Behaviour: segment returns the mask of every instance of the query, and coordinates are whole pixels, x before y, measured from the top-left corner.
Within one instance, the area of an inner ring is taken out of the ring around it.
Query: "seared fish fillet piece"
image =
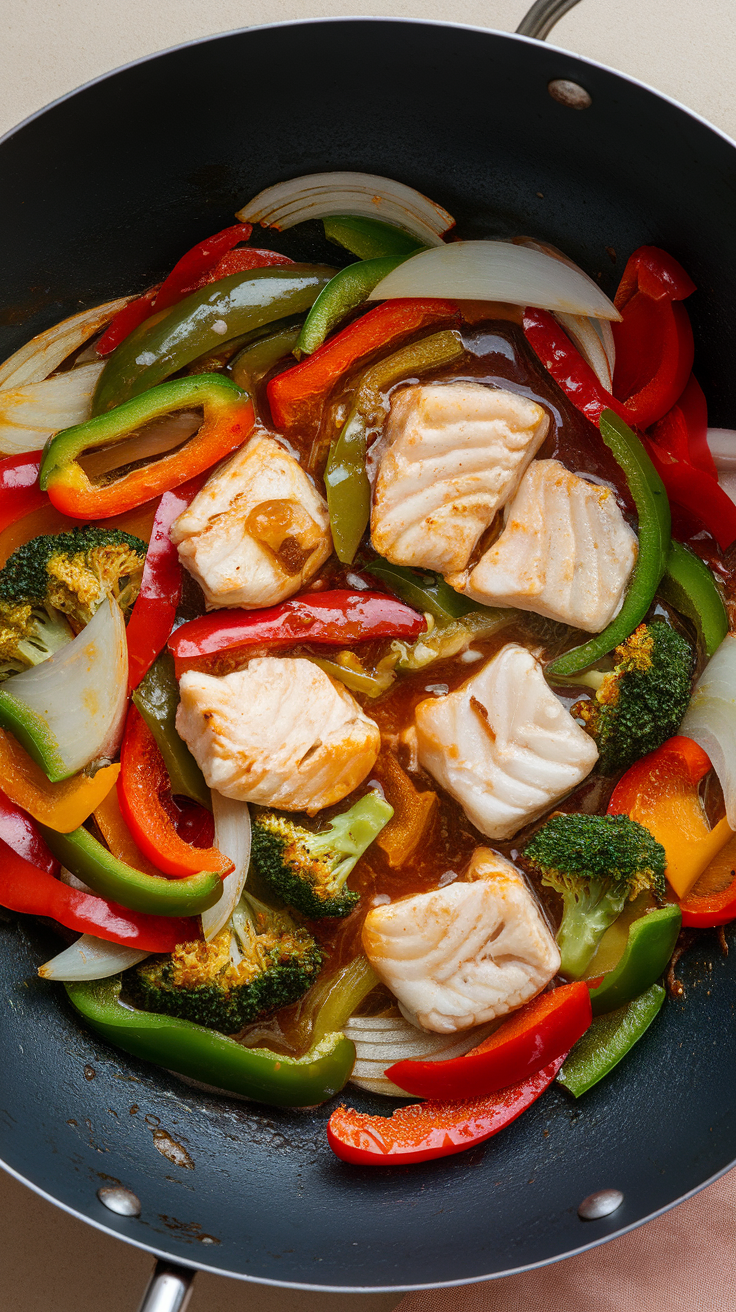
[[[612,491],[569,472],[556,460],[538,460],[529,467],[508,510],[504,530],[472,570],[446,577],[452,587],[486,605],[523,608],[593,633],[601,632],[620,609],[638,555],[638,538],[625,521]]]
[[[524,397],[471,382],[411,386],[400,391],[391,406],[383,440],[387,443],[378,468],[371,522],[373,547],[390,562],[445,571],[464,569],[482,533],[489,527],[498,509],[512,496],[523,472],[546,436],[550,420],[541,406]]]
[[[446,1034],[478,1025],[516,1009],[539,993],[559,970],[560,956],[556,943],[524,879],[508,861],[484,847],[476,849],[465,878],[447,886],[370,910],[362,931],[364,950],[377,974],[395,994],[405,1017],[427,1030]]]
[[[276,604],[298,592],[326,560],[333,547],[326,504],[296,460],[273,438],[264,434],[255,436],[211,476],[186,510],[177,518],[171,528],[171,538],[178,548],[179,559],[204,590],[208,608],[227,607],[261,608]]]
[[[582,782],[594,766],[599,753],[591,737],[574,720],[547,685],[541,667],[527,648],[510,642],[475,675],[452,694],[422,701],[415,710],[419,763],[460,803],[471,822],[491,839],[507,839]]]
[[[309,659],[264,657],[252,659],[244,670],[217,677],[194,671],[185,672],[180,682],[181,699],[175,725],[203,771],[207,784],[229,798],[314,814],[344,798],[366,778],[378,756],[381,732],[343,685],[335,682]]]

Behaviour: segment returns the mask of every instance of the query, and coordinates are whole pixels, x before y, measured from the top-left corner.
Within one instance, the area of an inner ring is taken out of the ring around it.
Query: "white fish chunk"
[[[203,771],[208,786],[233,799],[314,813],[343,799],[366,778],[375,763],[380,747],[380,731],[344,686],[332,680],[321,668],[305,658],[254,657],[244,670],[217,677],[194,671],[185,672],[180,681],[180,702],[175,725]]]
[[[446,577],[451,586],[485,605],[516,607],[532,611],[592,633],[601,632],[620,610],[638,552],[637,536],[627,524],[610,489],[586,481],[554,460],[538,460],[529,467],[509,508],[504,530],[471,571]]]
[[[541,667],[527,648],[511,643],[506,645],[475,675],[453,693],[440,698],[431,697],[418,704],[415,714],[419,762],[461,805],[469,819],[483,834],[495,839],[508,839],[584,780],[599,756],[592,738],[575,721],[546,683]]]
[[[460,1031],[507,1014],[536,996],[557,973],[561,960],[557,945],[526,882],[510,863],[487,848],[477,848],[465,878],[446,887],[371,909],[363,925],[363,948],[377,974],[394,993],[405,1016],[426,1030],[442,1033]]]
[[[464,569],[482,533],[489,527],[498,509],[512,496],[525,469],[547,434],[549,419],[542,407],[524,397],[471,382],[412,386],[400,391],[391,406],[383,440],[387,444],[378,467],[371,521],[373,547],[383,556],[394,563],[435,569],[441,572]]]
[[[210,477],[187,509],[173,523],[170,537],[177,546],[180,560],[203,589],[208,608],[227,607],[257,608],[275,605],[299,591],[332,553],[332,541],[326,504],[296,460],[272,437],[259,433]]]

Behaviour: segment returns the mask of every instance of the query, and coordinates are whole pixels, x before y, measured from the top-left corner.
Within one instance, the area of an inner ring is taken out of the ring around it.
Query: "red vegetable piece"
[[[271,608],[256,611],[232,610],[214,612],[191,621],[177,628],[169,639],[168,646],[174,657],[177,679],[188,668],[205,668],[208,662],[225,653],[233,660],[255,646],[292,645],[306,643],[329,644],[346,644],[388,637],[414,639],[426,630],[424,616],[386,593],[336,590],[306,595]]]
[[[73,931],[90,934],[104,940],[155,953],[171,953],[178,943],[197,937],[197,921],[191,918],[160,917],[135,912],[99,897],[65,885],[46,871],[37,868],[0,840],[0,905],[15,912],[47,917]]]
[[[48,495],[40,490],[38,483],[40,460],[40,452],[32,452],[17,456],[11,456],[0,460],[0,532],[34,511],[49,504]]]
[[[678,302],[695,290],[695,286],[680,265],[671,256],[655,247],[644,247],[632,255],[627,264],[615,301],[623,320],[612,325],[616,350],[616,361],[613,384],[614,396],[625,405],[629,422],[645,428],[662,418],[678,400],[686,385],[692,368],[694,347],[691,325],[685,308]]]
[[[603,409],[611,408],[629,422],[625,410],[603,387],[592,369],[583,358],[561,326],[548,311],[527,307],[523,316],[523,331],[528,342],[540,361],[575,407],[598,427]]]
[[[520,1082],[535,1074],[579,1040],[592,1023],[592,1012],[587,982],[576,982],[542,994],[516,1011],[487,1039],[476,1048],[458,1058],[437,1062],[404,1060],[385,1070],[386,1077],[411,1094],[434,1099],[477,1098]]]
[[[668,252],[654,246],[643,246],[633,253],[627,262],[615,299],[616,308],[621,311],[638,290],[653,299],[683,300],[696,291],[696,286],[684,269]]]
[[[8,798],[4,792],[0,791],[0,839],[17,854],[36,867],[52,875],[58,875],[61,867],[59,862],[50,851],[43,839],[33,818]]]
[[[736,539],[736,507],[727,494],[709,474],[685,461],[676,459],[650,438],[644,437],[644,442],[653,463],[664,484],[670,500],[694,515],[713,537],[722,549],[726,550]]]
[[[98,356],[104,357],[112,353],[128,335],[151,315],[161,284],[156,286],[130,302],[119,311],[95,345],[95,351]]]
[[[328,1143],[338,1157],[352,1164],[371,1166],[405,1165],[454,1154],[475,1146],[499,1132],[525,1111],[552,1083],[564,1060],[564,1054],[526,1080],[482,1098],[457,1101],[429,1101],[398,1108],[391,1117],[370,1116],[343,1105],[330,1116],[327,1130]]]
[[[201,278],[198,287],[219,280],[233,274],[266,267],[293,265],[294,261],[286,256],[271,250],[252,248],[241,248],[227,252],[219,261],[216,266]]]
[[[722,891],[701,895],[697,895],[697,886],[680,904],[682,915],[682,927],[711,928],[727,924],[736,918],[736,869],[730,884]]]
[[[246,223],[231,226],[217,233],[194,246],[178,261],[160,288],[156,301],[156,312],[175,304],[197,288],[204,275],[214,268],[224,254],[229,251],[240,242],[247,241],[252,232],[252,225]]]

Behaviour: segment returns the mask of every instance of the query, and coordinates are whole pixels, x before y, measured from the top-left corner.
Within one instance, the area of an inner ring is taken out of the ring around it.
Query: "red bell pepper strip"
[[[713,537],[722,549],[726,550],[736,539],[736,507],[727,494],[713,478],[702,469],[673,457],[650,438],[643,437],[646,449],[671,501],[694,515]]]
[[[718,473],[707,441],[708,421],[706,398],[693,374],[677,402],[649,431],[649,437],[660,449],[677,460],[687,463],[701,470],[717,481]]]
[[[112,353],[123,340],[152,314],[161,283],[130,302],[117,313],[95,345],[95,352],[100,357],[105,357]]]
[[[711,928],[726,924],[736,919],[736,870],[732,869],[730,873],[733,877],[725,889],[719,891],[699,894],[696,887],[680,904],[683,927],[700,928]]]
[[[576,982],[542,994],[515,1012],[484,1042],[461,1057],[443,1061],[400,1061],[386,1070],[385,1076],[399,1087],[423,1098],[440,1099],[478,1098],[520,1082],[535,1074],[563,1053],[567,1053],[588,1029],[593,1019],[588,982]]]
[[[254,248],[241,248],[227,252],[210,271],[203,275],[193,290],[212,282],[217,281],[230,275],[253,269],[277,266],[293,265],[294,261],[285,255],[270,250]]]
[[[395,299],[380,305],[349,325],[302,362],[276,376],[268,384],[267,393],[274,425],[284,432],[295,427],[317,424],[324,402],[335,384],[354,366],[368,355],[378,350],[388,353],[402,339],[426,327],[442,321],[459,321],[458,305],[448,300]]]
[[[59,875],[60,863],[53,855],[44,841],[32,817],[13,802],[4,792],[0,791],[0,839],[17,854],[37,868],[55,876]]]
[[[40,452],[30,452],[17,456],[11,456],[0,460],[0,532],[27,515],[49,504],[48,497],[39,487]]]
[[[313,643],[320,644],[345,645],[382,638],[416,638],[427,628],[424,616],[388,594],[337,590],[305,595],[272,608],[252,612],[238,609],[214,612],[178,627],[169,639],[168,647],[174,657],[176,678],[189,668],[202,669],[226,653],[229,661],[236,660],[254,647]]]
[[[622,321],[612,324],[616,353],[613,390],[617,399],[624,403],[630,423],[646,428],[664,416],[676,402],[684,389],[692,369],[694,346],[692,330],[686,310],[679,302],[695,290],[695,285],[679,264],[671,256],[655,247],[642,247],[630,257],[615,299],[616,308],[622,313]]]
[[[46,871],[34,866],[0,840],[0,905],[18,913],[47,917],[73,931],[154,953],[169,953],[181,942],[190,940],[197,935],[195,919],[162,917],[135,912],[99,897],[68,886]]]
[[[117,787],[121,813],[137,845],[146,857],[162,872],[173,877],[184,877],[202,871],[220,872],[225,877],[233,868],[233,863],[214,847],[201,848],[190,845],[177,833],[175,812],[170,799],[170,783],[164,762],[153,735],[135,706],[130,705],[128,712],[121,751],[121,768]]]
[[[156,512],[144,567],[140,591],[132,610],[127,627],[129,670],[128,692],[133,691],[142,680],[165,645],[172,628],[181,593],[182,577],[177,550],[170,538],[170,529],[173,522],[191,502],[206,480],[208,473],[204,472],[181,486],[163,494]]]
[[[629,423],[630,419],[623,407],[603,387],[593,370],[584,359],[558,322],[549,311],[527,307],[524,311],[522,323],[526,339],[541,362],[575,407],[598,427],[602,410],[612,409]]]
[[[377,1166],[405,1165],[454,1154],[475,1146],[499,1132],[519,1116],[549,1087],[565,1059],[560,1056],[534,1075],[521,1082],[482,1098],[453,1101],[428,1101],[399,1108],[389,1117],[365,1115],[345,1106],[339,1107],[330,1118],[327,1129],[328,1142],[337,1156],[347,1162],[358,1165]]]
[[[224,254],[241,242],[247,241],[252,232],[252,224],[245,223],[231,226],[217,233],[194,246],[178,261],[162,285],[157,297],[155,308],[159,311],[175,304],[200,286],[202,278],[214,268]]]

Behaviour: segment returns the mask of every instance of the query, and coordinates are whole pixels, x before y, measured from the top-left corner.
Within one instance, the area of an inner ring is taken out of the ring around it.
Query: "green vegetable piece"
[[[284,903],[312,919],[350,914],[359,903],[359,893],[344,888],[347,879],[360,858],[393,815],[393,809],[379,793],[371,791],[344,813],[336,816],[323,831],[314,833],[296,824],[292,818],[276,812],[263,811],[255,815],[252,822],[252,857],[254,868],[274,895]]]
[[[71,773],[61,753],[58,741],[43,718],[4,687],[0,689],[0,727],[11,733],[52,782],[58,782],[69,777]]]
[[[64,866],[102,897],[135,911],[177,917],[194,916],[211,907],[219,900],[222,890],[221,876],[215,872],[201,872],[181,879],[169,879],[142,873],[114,856],[83,827],[64,835],[46,826],[39,824],[47,845]]]
[[[578,1098],[611,1072],[645,1033],[663,1005],[666,991],[660,984],[653,984],[635,1000],[595,1020],[567,1057],[556,1080]]]
[[[89,1025],[111,1044],[149,1062],[210,1085],[273,1105],[290,1107],[318,1105],[337,1093],[347,1083],[355,1058],[355,1046],[340,1033],[326,1033],[302,1058],[284,1056],[263,1048],[248,1048],[234,1040],[188,1021],[130,1009],[120,1002],[121,978],[117,976],[105,980],[65,985],[70,1002]]]
[[[666,569],[659,588],[660,595],[679,612],[694,623],[707,658],[710,659],[728,632],[728,615],[721,591],[710,569],[695,553],[674,539],[671,543]]]
[[[603,977],[602,983],[596,988],[590,987],[593,1014],[597,1016],[624,1005],[651,985],[664,971],[674,950],[681,927],[682,916],[679,906],[669,904],[648,913],[632,922],[625,949],[617,965]]]
[[[498,608],[495,612],[490,609],[472,611],[459,619],[438,623],[430,633],[420,636],[412,645],[396,639],[391,643],[391,650],[397,656],[396,671],[411,672],[424,669],[436,661],[447,659],[466,650],[477,640],[482,641],[518,619],[520,613],[513,609]]]
[[[363,304],[374,287],[396,267],[403,262],[406,256],[365,260],[340,270],[322,291],[310,310],[298,340],[295,352],[298,359],[300,355],[310,355],[320,347],[330,333],[350,311]]]
[[[171,783],[171,794],[188,797],[211,811],[211,795],[197,762],[176,730],[176,714],[180,698],[174,670],[174,659],[168,651],[164,649],[132,695],[132,699],[152,733],[163,758]]]
[[[395,565],[378,557],[364,567],[366,571],[384,583],[402,600],[423,613],[428,612],[441,622],[459,619],[473,612],[496,615],[497,611],[484,607],[454,591],[438,573]]]
[[[311,656],[307,658],[317,665],[333,678],[339,680],[352,691],[360,693],[371,698],[375,698],[382,695],[392,684],[395,680],[395,673],[393,668],[385,668],[379,672],[362,671],[353,669],[326,658]]]
[[[547,668],[548,675],[566,677],[580,672],[611,651],[631,633],[642,620],[650,606],[666,567],[670,545],[671,519],[666,490],[639,438],[612,410],[604,410],[600,420],[601,436],[625,474],[637,510],[639,546],[638,557],[622,607],[618,614],[602,632],[554,661]]]
[[[328,240],[348,250],[362,260],[370,260],[382,257],[395,257],[403,259],[424,248],[416,236],[383,221],[359,216],[334,216],[323,219],[325,235]]]
[[[341,1030],[365,998],[381,981],[365,956],[361,955],[330,976],[322,976],[315,986],[315,992],[319,997],[319,1004],[315,1013],[313,1029],[313,1042],[336,1030]]]
[[[300,317],[296,322],[292,319],[284,320],[281,325],[272,325],[279,330],[266,334],[259,334],[258,340],[246,345],[233,360],[229,370],[235,383],[247,391],[251,391],[254,385],[281,360],[293,351],[299,338],[303,322]]]
[[[335,271],[327,266],[298,265],[276,266],[234,274],[200,289],[184,299],[158,322],[148,321],[122,342],[110,357],[99,379],[93,402],[92,415],[99,416],[163,381],[205,353],[214,350],[229,340],[274,321],[307,311]]]

